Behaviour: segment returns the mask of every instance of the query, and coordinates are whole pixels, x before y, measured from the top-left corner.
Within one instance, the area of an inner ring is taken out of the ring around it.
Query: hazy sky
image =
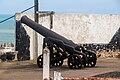
[[[60,12],[65,13],[63,12],[74,13],[91,13],[91,14],[93,13],[102,14],[100,13],[105,14],[120,14],[120,0],[39,0],[39,10],[44,10],[51,11],[51,10],[56,12]],[[0,14],[15,14],[17,12],[21,12],[21,11],[34,5],[34,0],[0,0]],[[32,10],[31,11],[32,13]]]

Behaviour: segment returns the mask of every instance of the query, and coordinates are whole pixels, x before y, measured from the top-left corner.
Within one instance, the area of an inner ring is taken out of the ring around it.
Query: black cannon
[[[67,59],[68,59],[68,65],[70,69],[79,69],[83,66],[86,67],[90,66],[88,67],[94,67],[96,64],[97,58],[95,53],[91,51],[85,50],[84,47],[83,47],[79,45],[74,43],[73,41],[69,40],[53,31],[48,29],[43,26],[39,24],[38,24],[30,19],[26,16],[23,16],[21,19],[21,23],[24,23],[25,24],[40,34],[45,37],[43,41],[43,49],[47,46],[50,51],[50,66],[62,66],[64,60]],[[42,68],[43,66],[43,54],[41,54],[37,59],[37,63],[38,67]]]

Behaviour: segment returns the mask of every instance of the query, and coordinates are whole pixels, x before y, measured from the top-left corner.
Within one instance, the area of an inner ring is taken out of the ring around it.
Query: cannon
[[[86,50],[85,48],[77,44],[76,44],[72,41],[66,38],[51,30],[50,30],[43,26],[33,21],[26,16],[22,16],[21,20],[20,21],[28,26],[43,36],[44,36],[43,45],[43,50],[47,45],[47,47],[50,51],[50,64],[51,68],[52,66],[54,67],[58,66],[62,66],[65,59],[67,59],[67,62],[70,69],[79,69],[83,67],[83,66],[86,67],[94,67],[96,64],[97,60],[96,53],[91,51]],[[42,68],[43,66],[43,54],[41,54],[37,59],[37,63],[38,67]]]

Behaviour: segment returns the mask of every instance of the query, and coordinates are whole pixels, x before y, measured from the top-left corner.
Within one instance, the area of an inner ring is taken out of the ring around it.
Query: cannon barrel
[[[25,24],[43,36],[47,39],[48,39],[48,43],[49,45],[49,41],[53,42],[53,45],[51,44],[47,47],[49,47],[51,53],[53,53],[53,47],[57,50],[57,52],[53,54],[50,54],[51,58],[50,64],[53,66],[61,66],[63,64],[63,60],[67,58],[68,58],[68,64],[69,68],[74,69],[78,69],[82,67],[83,64],[85,67],[91,65],[89,66],[93,67],[97,64],[96,63],[97,58],[95,53],[85,50],[84,48],[79,45],[75,44],[73,41],[69,40],[66,38],[62,36],[51,30],[50,30],[43,26],[33,21],[26,16],[24,16],[21,18],[21,22]],[[43,58],[42,56],[43,54],[39,56],[37,60],[37,63],[39,67],[42,67],[43,65]],[[53,46],[51,47],[50,45],[51,45]],[[62,49],[63,51],[60,50]]]
[[[73,41],[69,40],[66,38],[60,35],[53,31],[48,29],[41,25],[28,18],[27,16],[23,16],[21,19],[21,22],[25,24],[40,34],[45,37],[49,37],[61,40],[67,45],[74,47],[78,46],[77,45],[77,43],[76,45]]]

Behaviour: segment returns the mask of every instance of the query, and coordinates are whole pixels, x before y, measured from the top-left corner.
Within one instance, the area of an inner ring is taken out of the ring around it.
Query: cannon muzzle
[[[25,24],[40,34],[45,37],[49,37],[61,40],[66,44],[72,46],[74,46],[75,48],[76,44],[74,43],[70,40],[69,40],[62,36],[51,30],[50,30],[43,26],[37,23],[30,19],[26,16],[24,16],[21,18],[21,22]]]

